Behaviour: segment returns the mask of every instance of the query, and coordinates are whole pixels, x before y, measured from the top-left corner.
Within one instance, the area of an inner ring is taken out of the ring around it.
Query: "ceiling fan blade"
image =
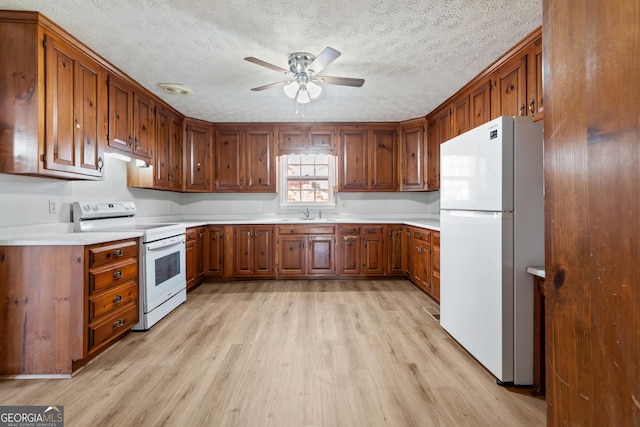
[[[260,91],[272,88],[273,87],[283,86],[291,82],[289,81],[280,81],[282,82],[277,82],[258,87],[250,89],[253,91]]]
[[[364,79],[354,78],[339,77],[323,76],[318,76],[317,79],[324,83],[328,84],[349,86],[356,87],[362,87],[365,81]]]
[[[327,66],[337,59],[341,54],[340,52],[330,47],[326,47],[315,59],[315,60],[308,65],[306,69],[308,73],[312,74],[316,74],[320,72]]]
[[[287,75],[291,74],[290,71],[256,58],[254,57],[245,57],[244,59],[249,62],[271,69],[283,74]]]

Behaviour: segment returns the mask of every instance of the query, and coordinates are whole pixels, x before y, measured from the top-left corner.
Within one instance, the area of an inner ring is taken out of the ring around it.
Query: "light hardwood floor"
[[[203,284],[188,295],[188,301],[146,333],[132,333],[75,374],[71,380],[5,380],[0,382],[0,405],[64,405],[66,426],[339,426],[545,426],[545,401],[529,395],[528,391],[513,391],[496,385],[495,378],[461,348],[423,309],[437,304],[406,280],[346,281],[276,281]]]

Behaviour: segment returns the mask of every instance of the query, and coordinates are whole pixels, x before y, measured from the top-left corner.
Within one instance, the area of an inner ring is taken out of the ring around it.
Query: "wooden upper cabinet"
[[[185,190],[188,192],[211,192],[213,188],[212,184],[211,161],[211,154],[212,128],[210,123],[200,121],[192,119],[186,119],[185,122],[184,162],[185,170]]]
[[[339,162],[338,173],[339,191],[364,191],[368,190],[368,133],[367,129],[355,128],[353,129],[340,129],[339,152],[338,160]]]
[[[532,115],[534,121],[542,120],[544,116],[543,89],[542,84],[542,41],[539,37],[530,47],[527,57],[528,62],[527,71],[527,79],[528,89],[527,87],[528,100],[527,115]]]
[[[105,119],[103,111],[105,104],[103,85],[103,70],[100,65],[65,42],[45,34],[45,98],[46,102],[45,113],[45,157],[46,169],[101,178],[103,174],[103,138],[105,127]]]
[[[216,130],[215,137],[215,190],[219,192],[276,192],[275,153],[275,147],[272,129],[235,127],[221,127]]]
[[[289,154],[311,152],[335,152],[335,126],[330,126],[318,125],[314,126],[298,125],[284,125],[277,128],[277,146],[278,154]]]
[[[451,109],[448,105],[435,113],[433,118],[429,121],[428,136],[428,153],[427,176],[427,190],[438,190],[440,187],[440,144],[448,140],[452,137],[451,124]]]
[[[398,191],[397,155],[397,127],[367,126],[347,126],[340,129],[339,152],[338,159],[339,163],[338,178],[340,191]]]
[[[470,95],[466,93],[457,96],[451,104],[451,132],[450,137],[452,138],[470,130]]]
[[[241,183],[244,182],[244,192],[276,192],[275,153],[272,129],[251,129],[246,129],[244,156],[244,181],[241,177]]]
[[[153,161],[153,170],[154,174],[153,183],[153,188],[158,189],[180,191],[182,188],[182,147],[183,119],[175,113],[163,107],[156,108],[155,148]]]
[[[527,114],[527,84],[526,79],[527,63],[527,59],[526,55],[519,55],[509,60],[499,67],[494,73],[491,110],[492,110],[492,119],[502,116],[523,116]]]
[[[0,129],[0,173],[39,175],[59,178],[99,180],[104,176],[104,163],[103,154],[108,122],[106,73],[101,64],[88,54],[82,46],[38,13],[18,11],[0,11],[0,18]]]
[[[425,133],[426,121],[420,118],[419,122],[402,125],[401,130],[401,191],[426,190],[426,179],[425,175],[426,171],[425,163],[426,157]]]
[[[155,138],[155,109],[149,97],[139,92],[135,91],[131,85],[114,74],[110,74],[108,78],[109,92],[109,122],[108,145],[110,149],[150,162],[152,157],[152,149]]]
[[[492,80],[490,76],[487,76],[473,85],[470,90],[470,128],[472,129],[485,123],[491,120],[491,96]]]

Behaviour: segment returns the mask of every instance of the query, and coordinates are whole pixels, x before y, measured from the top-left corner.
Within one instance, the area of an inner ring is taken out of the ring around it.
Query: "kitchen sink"
[[[336,220],[332,218],[282,218],[277,220],[279,221],[277,222],[296,222],[313,223],[332,222]]]

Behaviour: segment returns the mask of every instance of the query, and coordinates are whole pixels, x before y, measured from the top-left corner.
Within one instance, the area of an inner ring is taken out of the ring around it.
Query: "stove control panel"
[[[136,215],[136,208],[135,203],[130,201],[121,202],[84,201],[73,203],[73,221],[81,221],[89,219],[97,219],[121,217],[130,217]]]

